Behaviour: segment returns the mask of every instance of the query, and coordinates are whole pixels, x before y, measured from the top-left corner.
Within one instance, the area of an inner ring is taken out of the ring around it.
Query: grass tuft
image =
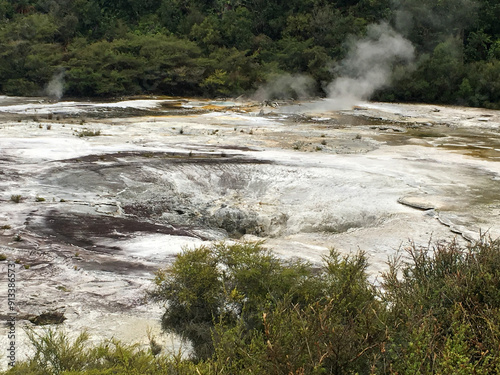
[[[22,200],[22,196],[18,194],[13,194],[15,195],[11,195],[10,200],[15,203],[20,203]]]
[[[83,129],[85,130],[77,131],[76,134],[79,137],[88,137],[99,136],[101,135],[101,131],[99,130]]]

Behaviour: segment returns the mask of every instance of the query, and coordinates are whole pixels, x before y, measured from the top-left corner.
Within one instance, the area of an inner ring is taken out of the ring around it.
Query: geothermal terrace
[[[166,98],[126,100],[116,102],[48,101],[44,99],[0,97],[0,254],[16,262],[19,354],[30,349],[24,342],[23,326],[32,326],[29,320],[45,312],[61,313],[66,320],[60,325],[75,335],[86,328],[95,340],[113,337],[129,342],[147,342],[148,328],[166,345],[175,349],[181,344],[175,338],[160,334],[159,321],[163,308],[144,300],[155,270],[169,264],[182,249],[216,241],[265,241],[280,257],[300,257],[316,264],[331,246],[347,254],[361,249],[369,255],[373,279],[385,269],[388,258],[412,241],[423,246],[438,240],[466,242],[477,239],[485,232],[496,239],[500,234],[500,112],[481,109],[420,105],[363,103],[346,110],[335,110],[327,100],[264,106],[260,103]],[[0,346],[7,347],[7,328],[1,325]],[[2,286],[6,282],[7,260],[0,262]],[[1,287],[2,311],[6,311],[6,287]]]

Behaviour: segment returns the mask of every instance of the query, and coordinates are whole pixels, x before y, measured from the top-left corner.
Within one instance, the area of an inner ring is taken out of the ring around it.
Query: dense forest
[[[49,95],[79,97],[112,97],[137,94],[215,96],[236,96],[254,92],[263,85],[287,76],[291,82],[305,82],[306,91],[286,83],[274,96],[328,95],[328,84],[346,72],[340,68],[356,42],[363,39],[373,25],[382,25],[412,45],[413,57],[404,61],[397,55],[386,64],[392,76],[365,95],[379,100],[459,104],[500,109],[500,3],[495,0],[304,0],[115,0],[0,0],[0,93],[10,95]]]

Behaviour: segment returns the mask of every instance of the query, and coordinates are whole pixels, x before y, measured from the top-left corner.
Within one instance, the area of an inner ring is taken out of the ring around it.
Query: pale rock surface
[[[50,311],[61,311],[67,319],[61,326],[74,336],[87,329],[95,342],[110,337],[146,345],[148,328],[169,350],[190,349],[176,338],[161,333],[160,320],[163,308],[144,299],[156,269],[169,265],[181,250],[218,241],[262,240],[282,258],[299,257],[318,264],[332,246],[346,254],[362,250],[369,256],[371,276],[375,281],[386,268],[388,259],[413,242],[423,247],[435,240],[473,241],[486,231],[496,239],[500,234],[500,112],[481,109],[363,102],[349,111],[330,111],[323,102],[286,104],[278,108],[262,108],[256,103],[215,102],[177,99],[129,100],[113,103],[69,102],[50,103],[40,99],[0,97],[0,228],[0,253],[17,262],[17,305],[19,317]],[[20,319],[16,327],[18,360],[30,352],[22,327],[31,323]],[[6,313],[6,262],[0,262],[0,312]],[[7,347],[7,328],[0,327],[0,347]],[[98,136],[77,136],[85,130],[100,131]],[[22,195],[21,203],[13,203],[11,196]]]

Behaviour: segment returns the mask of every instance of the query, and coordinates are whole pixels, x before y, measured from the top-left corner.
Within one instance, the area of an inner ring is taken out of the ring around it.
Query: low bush
[[[182,358],[181,354],[155,357],[150,350],[142,349],[135,345],[126,345],[116,340],[110,340],[103,342],[96,346],[89,345],[89,333],[84,332],[74,339],[70,339],[68,333],[63,330],[48,329],[38,333],[31,329],[26,329],[27,335],[33,347],[34,354],[26,361],[18,363],[6,373],[10,375],[71,375],[84,374],[101,375],[122,374],[139,375],[146,374],[150,375],[171,374],[187,375],[197,373],[195,364]]]
[[[234,325],[239,319],[243,319],[248,330],[261,328],[263,323],[261,317],[262,311],[280,300],[286,295],[290,295],[294,302],[303,301],[314,293],[315,278],[309,277],[311,267],[303,262],[283,262],[259,244],[248,244],[234,245],[218,244],[211,247],[203,247],[183,252],[170,267],[157,272],[155,280],[156,289],[149,294],[154,301],[168,301],[169,306],[162,318],[162,325],[165,330],[174,332],[189,339],[198,358],[208,358],[213,354],[212,331],[216,322]]]
[[[10,200],[15,203],[20,203],[22,200],[22,196],[18,194],[14,194],[16,195],[11,195],[11,196]]]
[[[100,130],[96,130],[84,129],[85,130],[77,131],[76,134],[79,137],[86,137],[99,136],[101,135],[101,131]]]
[[[344,257],[332,250],[319,268],[302,261],[288,261],[278,258],[259,244],[220,244],[183,251],[168,268],[158,271],[150,297],[167,306],[162,319],[163,328],[181,335],[192,343],[194,350],[190,359],[162,354],[158,343],[151,344],[151,351],[110,341],[93,348],[85,345],[86,335],[71,342],[62,334],[50,330],[45,336],[30,335],[36,353],[27,361],[19,364],[8,374],[222,374],[461,374],[494,374],[500,371],[500,241],[483,239],[464,248],[456,243],[440,243],[430,248],[410,247],[390,260],[388,270],[377,287],[368,281],[366,271],[368,264],[364,253]]]
[[[397,257],[391,261],[389,270],[384,276],[382,297],[387,305],[386,325],[389,333],[385,360],[391,364],[393,371],[397,372],[411,368],[422,374],[445,373],[463,374],[478,373],[497,373],[500,369],[500,291],[500,242],[484,239],[464,248],[455,243],[447,244],[438,244],[431,249],[421,249],[414,246],[407,250],[408,260]]]

